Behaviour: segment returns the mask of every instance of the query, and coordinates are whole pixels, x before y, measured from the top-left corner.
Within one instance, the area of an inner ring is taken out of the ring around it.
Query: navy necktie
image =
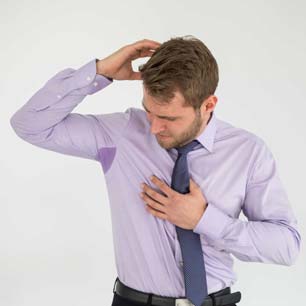
[[[191,230],[184,229],[176,226],[176,230],[182,253],[186,296],[193,305],[199,306],[203,303],[208,293],[207,290],[206,274],[200,238],[199,234],[195,233]],[[196,147],[200,143],[196,140],[193,141],[181,147],[174,148],[178,151],[178,156],[174,166],[172,175],[171,188],[183,194],[189,193],[189,174],[187,160],[187,154]]]

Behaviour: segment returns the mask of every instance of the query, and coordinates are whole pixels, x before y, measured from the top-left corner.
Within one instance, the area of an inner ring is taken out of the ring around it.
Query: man
[[[231,287],[236,281],[231,254],[243,261],[292,265],[298,256],[300,245],[300,235],[297,229],[297,222],[278,174],[273,156],[264,141],[252,133],[217,118],[215,112],[217,98],[214,94],[218,83],[218,68],[216,60],[204,43],[193,37],[177,37],[163,43],[145,39],[123,47],[102,60],[94,59],[78,69],[67,68],[56,74],[11,117],[11,124],[17,135],[29,143],[50,150],[97,161],[101,164],[106,180],[110,202],[116,261],[118,276],[114,285],[113,306],[156,305],[234,305],[240,301],[240,292],[231,293]],[[108,114],[84,115],[71,112],[87,95],[93,94],[111,84],[115,80],[143,80],[143,109],[130,107],[124,112]],[[151,57],[136,73],[132,68],[131,61],[143,57]],[[239,220],[239,215],[242,210],[248,221]]]

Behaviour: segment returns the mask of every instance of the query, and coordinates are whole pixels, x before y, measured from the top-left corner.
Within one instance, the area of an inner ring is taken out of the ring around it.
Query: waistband
[[[122,283],[117,276],[115,281],[113,289],[113,293],[117,294],[124,298],[128,299],[132,301],[140,303],[147,304],[149,298],[151,298],[151,304],[158,306],[195,306],[185,297],[180,297],[178,298],[161,296],[150,293],[146,293],[129,287]],[[219,306],[237,303],[241,300],[241,293],[239,292],[231,293],[231,287],[227,287],[214,293],[209,294],[204,301],[201,306]]]

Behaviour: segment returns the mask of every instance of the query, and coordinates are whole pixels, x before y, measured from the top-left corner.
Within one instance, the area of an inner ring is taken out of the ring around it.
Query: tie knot
[[[186,154],[191,151],[199,144],[198,140],[194,140],[190,142],[181,147],[177,147],[175,148],[178,152],[180,154]]]

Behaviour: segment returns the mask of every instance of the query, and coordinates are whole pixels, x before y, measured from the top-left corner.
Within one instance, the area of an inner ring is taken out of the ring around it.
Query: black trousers
[[[115,293],[114,294],[112,304],[112,306],[145,306],[154,305],[152,304],[151,303],[151,298],[149,298],[147,304],[143,303],[134,302],[130,300],[126,299]],[[236,304],[229,304],[226,306],[236,306]]]

